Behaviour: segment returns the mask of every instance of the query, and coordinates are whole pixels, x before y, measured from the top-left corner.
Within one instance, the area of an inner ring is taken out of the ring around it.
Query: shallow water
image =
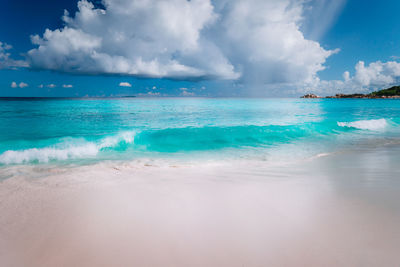
[[[0,100],[0,166],[20,164],[84,164],[110,160],[130,160],[144,158],[162,158],[187,160],[216,159],[252,159],[272,161],[288,161],[302,159],[346,149],[356,149],[361,147],[400,143],[400,101],[395,100],[309,99],[201,99],[163,98],[153,99],[128,98],[124,99],[48,99]]]

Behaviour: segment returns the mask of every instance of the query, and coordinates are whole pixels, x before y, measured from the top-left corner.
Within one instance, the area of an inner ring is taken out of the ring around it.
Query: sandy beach
[[[399,149],[384,147],[370,151],[324,156],[294,164],[271,165],[244,162],[228,165],[221,163],[205,163],[201,165],[185,165],[177,166],[148,161],[121,163],[111,162],[71,169],[35,167],[11,167],[2,170],[4,178],[0,185],[0,254],[1,266],[228,266],[396,266],[400,264],[399,250],[400,246],[400,204],[397,192],[399,188],[399,171],[394,168]]]

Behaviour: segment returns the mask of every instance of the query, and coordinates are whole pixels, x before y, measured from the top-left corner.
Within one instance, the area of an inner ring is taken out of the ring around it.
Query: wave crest
[[[378,119],[374,120],[363,120],[351,122],[337,122],[338,126],[342,127],[355,128],[365,130],[372,130],[376,131],[377,130],[381,130],[387,127],[388,125],[387,121],[384,119]]]
[[[60,148],[51,147],[39,148],[41,149],[35,148],[17,151],[11,150],[6,151],[0,155],[0,163],[5,164],[18,164],[37,161],[38,162],[44,163],[48,162],[52,160],[64,160],[76,158],[82,158],[87,157],[96,156],[98,152],[98,149],[95,144],[88,143],[88,144],[80,146],[72,146],[64,149]]]
[[[109,148],[117,146],[123,142],[127,144],[131,144],[134,143],[135,132],[129,131],[131,132],[123,132],[115,136],[107,137],[101,140],[99,144],[98,145],[98,149],[100,150],[105,148]]]
[[[19,164],[33,162],[46,163],[53,160],[63,160],[83,158],[94,157],[103,149],[115,147],[123,143],[130,144],[134,142],[134,132],[124,132],[115,136],[103,138],[98,142],[87,142],[80,145],[75,144],[71,146],[71,142],[63,143],[49,147],[39,148],[34,148],[22,150],[10,150],[6,151],[0,155],[0,164]]]

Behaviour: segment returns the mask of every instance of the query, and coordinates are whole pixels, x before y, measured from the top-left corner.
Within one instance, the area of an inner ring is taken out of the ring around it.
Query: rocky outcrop
[[[301,97],[302,98],[322,98],[320,96],[313,94],[307,94]]]

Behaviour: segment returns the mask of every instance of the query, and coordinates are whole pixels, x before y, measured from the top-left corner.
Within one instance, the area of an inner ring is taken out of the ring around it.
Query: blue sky
[[[325,71],[321,72],[320,76],[326,79],[337,79],[346,70],[354,71],[354,65],[360,60],[364,60],[365,62],[388,61],[400,56],[400,21],[397,16],[400,10],[400,2],[393,0],[374,1],[352,0],[346,2],[345,7],[341,13],[336,19],[331,28],[320,41],[323,46],[341,48],[340,52],[326,62],[329,67]]]
[[[345,0],[329,1],[273,0],[225,1],[193,0],[147,1],[145,6],[140,1],[116,0],[93,1],[1,0],[0,16],[0,96],[106,96],[115,95],[180,96],[296,96],[310,91],[323,95],[339,92],[366,92],[399,83],[400,71],[400,20],[396,17],[400,10],[400,2],[395,0],[377,1]]]

